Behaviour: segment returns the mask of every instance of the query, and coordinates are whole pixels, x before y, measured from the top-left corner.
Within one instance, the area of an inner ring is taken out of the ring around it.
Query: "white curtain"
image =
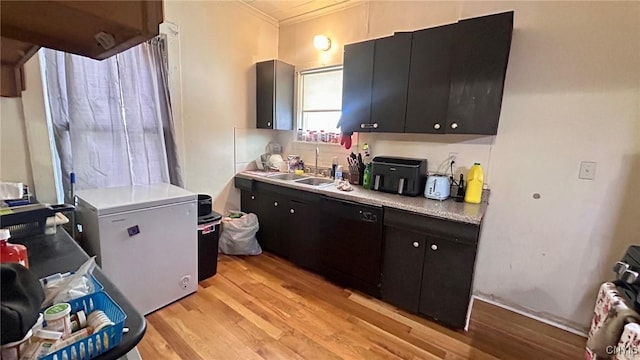
[[[76,189],[98,188],[167,182],[182,186],[175,145],[175,141],[166,78],[166,59],[163,39],[155,39],[107,59],[100,61],[45,48],[45,73],[52,125],[66,195],[68,193],[70,172],[76,172]]]

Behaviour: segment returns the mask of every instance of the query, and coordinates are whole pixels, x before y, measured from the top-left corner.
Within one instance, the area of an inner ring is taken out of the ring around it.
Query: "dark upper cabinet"
[[[453,60],[451,72],[451,80],[447,121],[447,132],[461,134],[476,134],[495,135],[497,131],[501,107],[504,84],[510,49],[513,26],[513,12],[498,14],[463,20],[456,25],[456,32],[453,44]]]
[[[446,127],[448,103],[450,88],[451,54],[452,42],[456,24],[452,24],[418,31],[413,33],[408,89],[406,116],[404,132],[409,133],[445,133]]]
[[[385,232],[383,266],[381,289],[381,295],[382,299],[391,304],[414,313],[418,313],[419,303],[419,299],[423,273],[423,267],[425,252],[426,236],[422,234],[394,227],[385,227]]]
[[[293,125],[294,79],[295,73],[294,66],[277,60],[271,60],[267,61],[256,63],[256,108],[257,128],[281,130],[293,130]]]
[[[427,237],[426,247],[419,307],[419,313],[429,316],[439,321],[457,328],[462,328],[466,325],[467,311],[469,306],[476,253],[476,247],[471,244],[459,242],[454,239],[443,239],[435,237]]]
[[[340,121],[340,126],[342,133],[352,133],[357,131],[361,131],[362,124],[369,124],[371,116],[371,104],[373,73],[374,60],[375,40],[361,42],[344,46],[343,75],[342,114]]]
[[[375,40],[372,95],[371,106],[371,119],[368,127],[370,131],[377,132],[400,133],[404,131],[407,97],[407,89],[409,78],[410,58],[412,43],[412,33],[397,33],[393,36]]]

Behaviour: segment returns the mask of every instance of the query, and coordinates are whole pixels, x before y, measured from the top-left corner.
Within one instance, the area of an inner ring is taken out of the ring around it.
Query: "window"
[[[325,68],[305,71],[300,73],[299,82],[299,128],[310,131],[315,131],[338,132],[337,125],[341,115],[342,93],[342,66]]]

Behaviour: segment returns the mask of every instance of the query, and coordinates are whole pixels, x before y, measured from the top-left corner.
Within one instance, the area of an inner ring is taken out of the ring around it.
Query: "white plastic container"
[[[343,169],[341,165],[337,165],[335,173],[335,183],[336,185],[340,183],[343,179]]]
[[[32,337],[33,331],[29,330],[23,339],[3,345],[0,348],[1,353],[0,358],[4,360],[18,360],[23,354],[28,341]]]
[[[71,324],[70,319],[71,305],[68,303],[59,303],[47,308],[44,312],[44,319],[46,322],[46,330],[62,332],[64,338],[68,337],[71,333]]]

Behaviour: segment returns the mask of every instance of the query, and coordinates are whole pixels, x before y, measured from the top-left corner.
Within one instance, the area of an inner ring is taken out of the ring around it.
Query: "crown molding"
[[[333,13],[353,7],[361,5],[367,2],[362,0],[344,0],[338,3],[329,5],[322,8],[314,10],[282,20],[278,23],[281,25],[289,25],[294,24]]]
[[[256,8],[241,0],[236,0],[236,3],[239,4],[246,9],[247,9],[251,12],[256,16],[260,18],[277,27],[279,27],[280,23],[277,19],[263,12]]]

